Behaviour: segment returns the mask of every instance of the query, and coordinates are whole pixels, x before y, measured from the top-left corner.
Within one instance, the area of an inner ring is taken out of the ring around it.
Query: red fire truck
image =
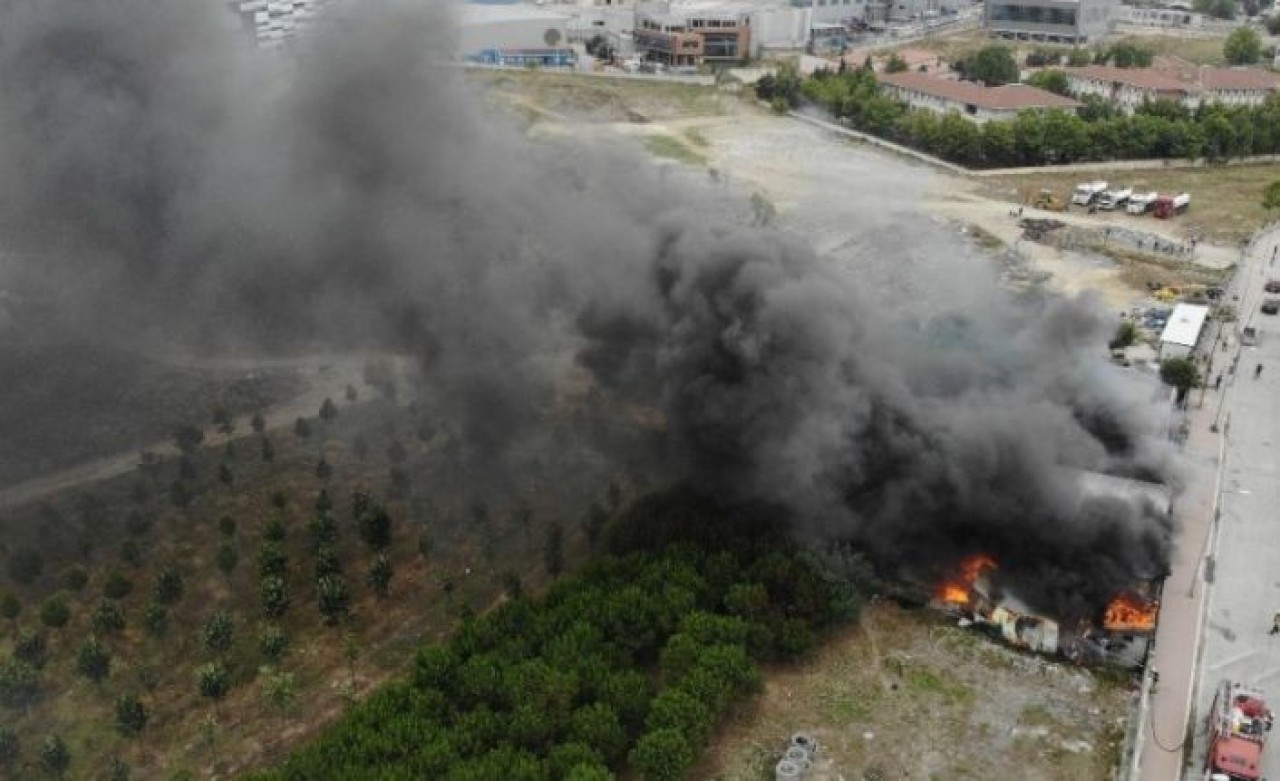
[[[1261,781],[1261,760],[1267,737],[1272,725],[1273,715],[1260,691],[1225,679],[1219,686],[1209,718],[1209,740],[1206,761],[1206,776],[1213,781]]]

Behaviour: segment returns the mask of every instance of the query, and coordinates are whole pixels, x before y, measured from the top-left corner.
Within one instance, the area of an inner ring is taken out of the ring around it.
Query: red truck
[[[1209,718],[1209,740],[1206,761],[1206,776],[1213,781],[1261,781],[1261,761],[1267,737],[1272,726],[1273,716],[1260,691],[1229,680],[1223,680],[1219,686]]]
[[[1181,193],[1173,196],[1163,195],[1156,199],[1153,212],[1155,217],[1165,219],[1187,211],[1191,201],[1189,193]]]

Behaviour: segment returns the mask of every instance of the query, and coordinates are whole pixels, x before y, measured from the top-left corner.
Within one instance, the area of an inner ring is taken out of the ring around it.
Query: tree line
[[[276,769],[258,776],[259,781],[361,777],[377,767],[380,778],[533,781],[598,781],[634,771],[641,778],[665,781],[685,778],[729,706],[758,689],[760,660],[792,658],[813,648],[822,629],[855,613],[855,600],[806,555],[731,519],[692,494],[679,491],[638,501],[607,533],[608,554],[554,585],[542,600],[517,593],[491,613],[467,618],[451,641],[419,650],[410,678],[385,687]]]
[[[870,68],[832,70],[820,69],[804,79],[791,67],[762,78],[756,85],[757,96],[781,111],[809,104],[822,107],[841,122],[859,130],[964,166],[982,168],[1063,164],[1078,162],[1160,158],[1206,159],[1217,162],[1245,156],[1280,153],[1280,99],[1274,96],[1258,107],[1228,107],[1213,103],[1191,110],[1171,101],[1157,101],[1139,106],[1133,115],[1124,115],[1097,97],[1085,97],[1080,114],[1059,110],[1021,112],[1015,119],[974,123],[955,112],[940,114],[910,107],[884,92]]]

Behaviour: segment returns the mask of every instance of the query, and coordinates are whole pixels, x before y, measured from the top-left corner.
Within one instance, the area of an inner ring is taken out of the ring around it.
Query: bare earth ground
[[[817,739],[820,759],[808,781],[871,779],[983,779],[1016,778],[1020,781],[1094,781],[1107,777],[1121,747],[1132,694],[1126,684],[995,645],[971,631],[944,624],[937,616],[906,611],[882,602],[867,609],[859,625],[828,642],[810,662],[767,672],[763,694],[724,729],[716,747],[693,777],[721,781],[773,779],[773,769],[793,732],[805,732]]]

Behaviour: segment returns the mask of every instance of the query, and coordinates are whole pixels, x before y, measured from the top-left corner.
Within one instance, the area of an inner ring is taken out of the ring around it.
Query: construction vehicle
[[[1158,218],[1167,218],[1186,212],[1189,208],[1190,200],[1190,195],[1186,193],[1181,193],[1175,196],[1161,196],[1156,200],[1154,208],[1154,216]]]
[[[1206,761],[1206,776],[1213,781],[1261,781],[1261,761],[1267,737],[1272,725],[1273,715],[1260,691],[1229,680],[1223,680],[1219,685],[1209,717],[1209,737]]]
[[[1067,208],[1067,203],[1058,199],[1050,189],[1042,189],[1036,197],[1032,205],[1038,209],[1057,212],[1065,211]]]
[[[1133,193],[1130,198],[1126,209],[1129,214],[1134,215],[1142,215],[1152,210],[1158,197],[1158,193],[1154,191],[1140,193]]]
[[[1098,197],[1098,207],[1103,210],[1113,210],[1124,207],[1133,195],[1132,188],[1119,188],[1105,191]]]
[[[1108,184],[1104,181],[1096,181],[1092,182],[1078,184],[1074,190],[1071,202],[1076,205],[1085,206],[1093,205],[1100,195],[1107,190]]]

